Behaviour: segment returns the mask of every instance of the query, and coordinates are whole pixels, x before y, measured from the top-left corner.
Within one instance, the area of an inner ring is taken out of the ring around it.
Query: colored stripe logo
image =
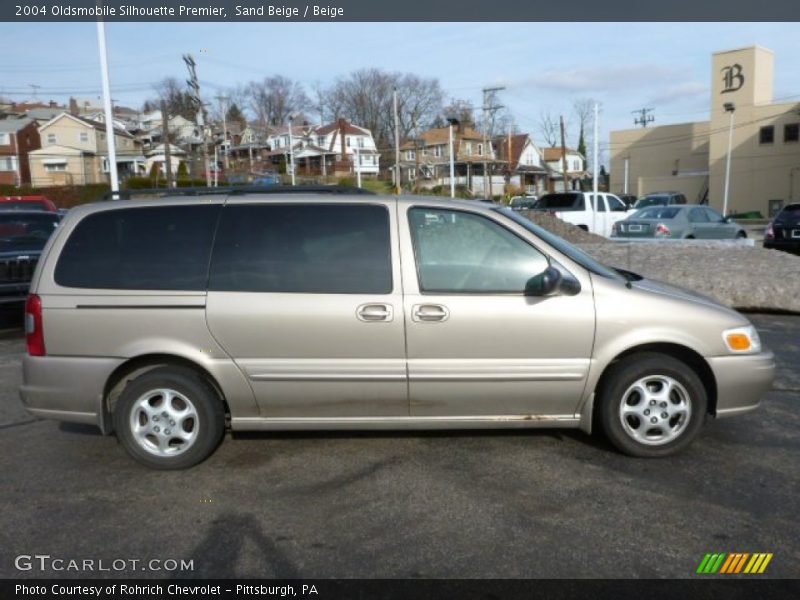
[[[772,553],[707,553],[698,567],[696,573],[701,574],[760,574],[764,573],[774,554]]]

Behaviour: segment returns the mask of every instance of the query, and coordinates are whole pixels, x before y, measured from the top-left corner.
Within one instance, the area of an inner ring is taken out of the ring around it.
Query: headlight
[[[747,326],[723,331],[723,337],[724,341],[729,351],[736,354],[751,353],[757,353],[761,351],[761,344],[759,336],[756,330],[753,326]]]

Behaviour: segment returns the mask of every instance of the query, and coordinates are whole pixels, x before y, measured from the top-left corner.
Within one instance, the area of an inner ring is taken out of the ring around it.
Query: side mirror
[[[557,290],[562,280],[562,275],[559,270],[552,266],[548,266],[544,271],[531,278],[526,282],[525,291],[525,296],[544,296],[549,295]]]

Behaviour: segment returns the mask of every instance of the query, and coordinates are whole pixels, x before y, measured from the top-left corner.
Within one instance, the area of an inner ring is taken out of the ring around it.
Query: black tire
[[[114,409],[113,418],[116,435],[129,454],[140,463],[152,468],[162,470],[183,469],[193,466],[208,457],[220,443],[225,430],[225,415],[223,403],[213,388],[196,372],[188,368],[176,366],[164,366],[148,371],[129,382],[123,390]],[[158,428],[159,432],[136,436],[133,430],[134,410],[138,413],[135,419],[146,428]],[[142,403],[149,393],[148,408],[156,411],[169,407],[169,415],[163,413],[148,417]],[[188,413],[174,412],[189,416],[171,421],[174,406],[179,409],[182,405]],[[190,437],[191,443],[183,441],[170,428],[170,422],[173,428]],[[160,451],[157,444],[162,437],[166,448]],[[159,394],[159,390],[167,390],[169,395]],[[168,396],[170,407],[163,404]],[[174,438],[168,439],[167,434],[175,434]],[[190,417],[192,409],[197,418]],[[181,444],[187,444],[183,450]]]
[[[684,238],[687,239],[695,239],[695,236],[693,235],[688,235]]]
[[[742,231],[739,231],[736,236],[736,239],[746,239],[747,237],[746,232]]]
[[[599,391],[599,418],[602,429],[613,445],[622,452],[634,457],[653,458],[675,454],[688,446],[697,435],[705,422],[708,401],[704,385],[695,371],[685,363],[668,355],[652,352],[643,352],[626,357],[619,361],[605,379]],[[659,392],[666,388],[658,388],[662,377],[664,383],[670,380],[676,382],[665,409],[659,400],[647,400],[633,387],[635,383],[652,378],[644,387]],[[641,406],[643,410],[649,411],[644,419],[655,419],[659,422],[651,428],[647,421],[634,414],[627,415],[624,422],[621,413],[623,401],[633,410]],[[672,416],[672,412],[679,409],[681,397],[689,408],[688,417]],[[662,437],[653,434],[648,442],[637,439],[636,435],[646,438],[650,431],[662,431]],[[656,406],[649,405],[655,401]]]

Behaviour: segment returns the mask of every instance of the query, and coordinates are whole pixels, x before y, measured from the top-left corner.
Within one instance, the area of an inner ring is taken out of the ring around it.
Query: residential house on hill
[[[40,138],[36,122],[28,118],[0,119],[0,184],[8,184],[18,186],[31,183],[31,176],[29,158],[29,153],[33,150],[40,148]]]
[[[108,182],[109,178],[108,149],[105,124],[67,113],[61,113],[39,129],[42,147],[29,153],[31,165],[31,175],[32,183],[37,186],[60,185],[77,185]],[[117,167],[120,178],[144,174],[145,161],[140,144],[128,131],[114,128]]]
[[[504,181],[502,174],[502,169],[506,163],[495,156],[491,141],[484,141],[483,135],[469,127],[458,125],[453,127],[454,168],[456,184],[467,186],[474,194],[482,194],[484,190],[484,168],[487,176],[488,193],[502,193]],[[401,181],[410,181],[415,185],[428,188],[438,185],[450,185],[450,126],[438,128],[433,128],[423,132],[415,139],[409,140],[400,147],[401,158],[400,167]]]
[[[585,179],[587,175],[585,168],[585,157],[575,149],[566,148],[566,178],[567,184],[565,189],[564,180],[564,171],[562,159],[564,155],[561,147],[550,147],[543,150],[543,157],[546,165],[550,173],[549,191],[579,190],[581,185],[581,180]]]
[[[296,174],[332,176],[354,175],[358,169],[362,176],[377,176],[379,169],[379,154],[370,130],[355,125],[342,118],[319,127],[306,124],[292,126],[292,136],[291,145],[296,167]],[[275,165],[288,164],[290,143],[288,126],[283,126],[270,132],[267,138],[267,144],[270,148],[269,157]]]
[[[498,159],[504,161],[506,165],[504,172],[508,183],[513,186],[524,188],[527,193],[538,195],[548,192],[548,170],[541,151],[535,144],[530,134],[516,134],[508,136],[497,137],[493,142]]]

